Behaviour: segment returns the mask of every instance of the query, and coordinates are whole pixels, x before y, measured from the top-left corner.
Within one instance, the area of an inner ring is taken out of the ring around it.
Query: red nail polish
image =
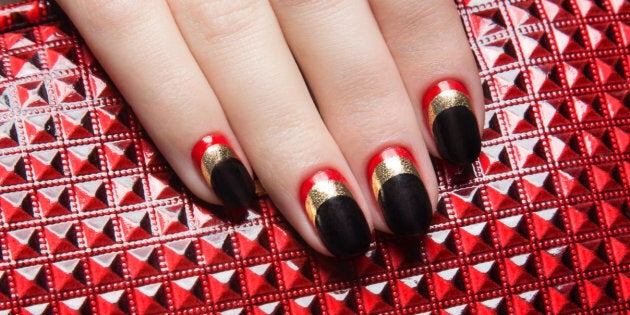
[[[195,164],[200,170],[207,183],[211,187],[226,206],[240,207],[248,205],[251,201],[255,193],[255,187],[252,179],[247,170],[236,154],[235,154],[226,138],[222,135],[214,133],[203,137],[193,148],[192,153],[192,157]]]
[[[463,84],[455,80],[445,80],[439,82],[427,90],[423,99],[423,112],[429,114],[425,116],[430,127],[432,125],[436,117],[443,111],[456,106],[461,106],[471,108],[469,92]]]
[[[476,119],[473,112],[469,93],[467,89],[461,82],[454,80],[445,80],[437,83],[427,90],[423,98],[422,106],[427,126],[434,137],[438,151],[443,158],[455,164],[466,164],[472,162],[478,157],[481,147],[481,141]]]
[[[347,186],[345,178],[337,171],[330,169],[326,169],[317,172],[303,182],[300,191],[300,197],[305,210],[310,221],[314,224],[321,239],[324,244],[332,254],[338,257],[346,257],[358,255],[366,251],[371,241],[371,233],[366,219]]]

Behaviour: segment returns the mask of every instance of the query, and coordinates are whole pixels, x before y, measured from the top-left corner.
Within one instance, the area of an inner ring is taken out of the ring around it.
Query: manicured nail
[[[401,147],[390,147],[373,157],[368,165],[368,176],[370,180],[374,195],[380,206],[386,223],[393,233],[401,235],[418,235],[427,231],[431,222],[433,212],[428,194],[415,166],[414,158],[409,151]]]
[[[427,121],[427,125],[431,130],[435,140],[440,155],[446,160],[454,164],[465,164],[473,162],[479,156],[481,148],[481,141],[476,119],[472,110],[470,98],[468,91],[462,83],[454,80],[445,80],[438,83],[427,90],[423,100],[423,108]]]
[[[340,173],[331,169],[325,169],[317,172],[302,184],[300,193],[308,218],[314,225],[323,243],[332,254],[338,257],[347,257],[354,256],[364,253],[368,248],[371,241],[371,231],[363,213],[346,185],[346,181]]]
[[[213,188],[217,196],[223,201],[224,205],[232,207],[238,207],[247,206],[253,199],[255,192],[255,187],[253,181],[246,168],[231,148],[227,140],[224,136],[217,134],[210,134],[202,138],[194,147],[192,153],[192,157],[195,163],[200,169],[203,176],[210,187]]]

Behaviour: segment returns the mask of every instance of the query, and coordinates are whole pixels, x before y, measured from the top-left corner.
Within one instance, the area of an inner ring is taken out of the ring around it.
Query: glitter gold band
[[[339,196],[347,196],[352,198],[352,194],[345,185],[341,182],[333,180],[317,181],[307,194],[305,202],[305,209],[310,220],[314,223],[316,218],[317,210],[324,202],[331,198]]]
[[[413,163],[409,159],[402,157],[390,157],[385,159],[376,166],[373,172],[371,181],[372,183],[372,187],[375,197],[378,198],[379,193],[383,184],[388,180],[393,177],[402,174],[410,174],[419,177],[419,175]]]
[[[203,153],[201,160],[201,171],[207,183],[211,185],[211,175],[212,171],[217,164],[225,160],[236,157],[231,149],[227,145],[221,144],[216,144],[208,147]]]
[[[436,117],[443,111],[453,107],[462,106],[471,109],[470,98],[469,100],[468,96],[461,92],[456,90],[447,90],[440,93],[430,102],[430,106],[428,106],[428,118],[429,126],[433,126],[433,123]]]

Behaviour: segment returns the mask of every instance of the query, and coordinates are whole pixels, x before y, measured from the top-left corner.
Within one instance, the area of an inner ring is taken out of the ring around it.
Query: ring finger
[[[454,2],[450,0],[435,0],[429,1],[407,0],[390,1],[370,0],[370,4],[383,35],[396,62],[410,99],[415,106],[428,148],[435,155],[455,164],[464,164],[472,162],[478,157],[481,147],[480,135],[482,127],[484,112],[482,91],[477,68],[465,33],[460,21]]]
[[[420,234],[426,231],[431,221],[433,206],[437,198],[437,184],[431,163],[412,107],[393,59],[388,50],[367,2],[363,1],[298,1],[272,0],[272,4],[294,55],[298,61],[318,104],[322,116],[349,163],[366,196],[371,196],[370,208],[375,225],[378,229],[404,235]]]

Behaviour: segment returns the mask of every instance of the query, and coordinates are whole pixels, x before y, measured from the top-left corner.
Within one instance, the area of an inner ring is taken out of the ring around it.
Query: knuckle
[[[77,1],[77,5],[81,6],[87,17],[86,19],[93,27],[98,29],[107,28],[113,28],[124,25],[134,19],[138,19],[142,12],[142,8],[139,1],[129,0],[82,0]]]
[[[326,121],[338,125],[343,125],[352,130],[360,130],[364,127],[375,128],[383,125],[383,121],[387,121],[391,118],[399,117],[395,109],[398,106],[389,106],[392,104],[405,104],[408,100],[405,93],[395,83],[383,79],[382,73],[372,72],[359,74],[355,72],[352,80],[336,80],[335,83],[339,89],[337,93],[333,96],[326,96],[321,104],[320,109],[322,115],[326,117]],[[349,126],[346,121],[355,122]]]
[[[274,5],[282,7],[296,7],[294,8],[307,7],[328,8],[337,6],[343,2],[347,2],[344,0],[272,0]]]
[[[386,100],[390,100],[397,90],[395,83],[383,79],[383,73],[387,73],[391,70],[386,66],[377,62],[369,62],[367,61],[359,62],[354,61],[350,66],[340,67],[335,80],[339,89],[344,92],[336,97],[342,106],[349,110],[349,114],[356,113],[362,113],[374,107],[368,105],[382,104]]]
[[[209,40],[228,38],[244,32],[252,26],[260,15],[261,9],[267,1],[253,0],[187,0],[183,2],[186,6],[193,24],[199,26],[205,37]]]

